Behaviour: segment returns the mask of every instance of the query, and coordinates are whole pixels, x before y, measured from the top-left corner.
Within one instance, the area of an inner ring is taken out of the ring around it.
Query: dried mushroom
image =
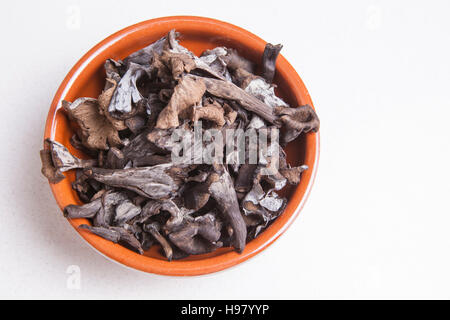
[[[227,170],[223,166],[220,171],[212,173],[212,182],[209,187],[210,194],[216,200],[218,208],[229,223],[233,231],[233,245],[238,252],[242,252],[245,246],[246,237],[247,233],[246,226],[240,211],[236,193],[234,189],[233,182]]]
[[[40,151],[40,154],[42,165],[41,173],[49,180],[49,182],[54,184],[59,182],[65,178],[65,177],[59,169],[55,166],[53,162],[51,149],[50,144],[48,140],[47,139],[44,143],[44,149]]]
[[[128,189],[142,196],[154,199],[167,199],[175,195],[181,185],[181,178],[187,173],[184,171],[176,170],[172,164],[161,164],[150,167],[144,167],[124,169],[114,169],[92,168],[85,171],[86,175],[100,182],[112,187],[123,188]]]
[[[144,226],[144,230],[151,234],[153,236],[155,240],[159,242],[159,243],[163,249],[166,257],[169,261],[171,261],[173,256],[173,252],[172,248],[166,238],[161,235],[159,231],[160,231],[160,227],[158,223],[157,222],[154,222],[147,224]]]
[[[94,166],[98,163],[97,159],[93,159],[83,160],[76,157],[72,155],[66,147],[61,144],[50,139],[47,139],[46,141],[50,147],[51,156],[52,158],[53,164],[60,172],[64,172],[69,170],[82,168],[86,168]]]
[[[108,119],[104,116],[100,114],[99,105],[97,99],[87,98],[80,98],[71,103],[64,101],[62,103],[63,107],[66,111],[71,119],[74,119],[80,127],[81,131],[81,140],[84,146],[90,149],[108,150],[109,146],[116,147],[121,145],[122,143],[117,131]]]
[[[265,82],[271,83],[275,74],[276,67],[275,66],[277,58],[283,46],[281,44],[275,45],[268,43],[265,48],[262,59],[262,77],[267,81]]]
[[[233,247],[239,253],[245,249],[246,244],[266,229],[285,209],[288,200],[279,192],[289,185],[299,184],[303,170],[308,170],[307,165],[291,166],[281,146],[295,139],[301,134],[319,130],[319,120],[313,108],[307,105],[293,108],[276,95],[273,81],[276,70],[276,60],[282,46],[267,44],[258,66],[241,55],[234,48],[218,47],[206,50],[199,57],[179,44],[176,31],[172,30],[166,36],[121,60],[108,59],[104,65],[106,76],[104,88],[98,98],[79,98],[72,102],[62,101],[63,108],[74,123],[74,134],[70,140],[72,146],[84,153],[89,159],[76,157],[61,143],[46,138],[41,152],[42,172],[50,183],[59,183],[64,177],[63,172],[75,170],[75,179],[71,184],[83,205],[70,204],[64,208],[64,216],[69,219],[86,219],[90,222],[79,227],[140,254],[158,245],[167,260],[182,259],[190,255],[205,254],[222,247]],[[282,143],[278,141],[278,128],[282,133]]]
[[[113,116],[120,119],[125,119],[136,113],[137,104],[145,99],[140,92],[138,86],[138,81],[142,78],[148,76],[147,74],[148,70],[142,66],[136,63],[130,62],[127,70],[119,82],[110,100],[110,103],[107,111]]]
[[[218,241],[221,235],[220,228],[221,230],[221,225],[212,214],[209,213],[198,217],[191,222],[186,223],[182,228],[169,234],[169,239],[181,250],[189,254],[202,254],[210,252],[222,246],[222,243]]]
[[[285,124],[287,131],[286,135],[284,137],[284,142],[287,143],[293,140],[299,136],[302,132],[306,133],[310,131],[316,132],[319,128],[320,124],[319,118],[312,107],[308,105],[304,105],[297,108],[291,108],[279,107],[275,108],[275,113],[280,116],[280,120]]]
[[[94,227],[87,225],[80,225],[80,229],[86,229],[95,234],[101,237],[111,241],[115,243],[120,243],[124,245],[141,254],[143,254],[143,250],[141,245],[139,241],[131,233],[126,230],[122,228],[114,227]]]
[[[191,111],[190,108],[195,105],[199,104],[205,92],[206,88],[202,78],[184,77],[174,89],[174,91],[168,104],[159,114],[156,126],[157,129],[167,129],[177,127],[179,126],[179,118],[188,119]]]

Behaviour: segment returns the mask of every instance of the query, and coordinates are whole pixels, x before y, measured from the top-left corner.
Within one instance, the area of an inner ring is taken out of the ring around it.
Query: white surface
[[[449,167],[449,142],[450,90],[449,1],[263,1],[228,1],[212,6],[212,1],[75,1],[10,1],[3,3],[0,15],[2,75],[0,85],[2,112],[0,131],[2,142],[1,157],[0,298],[247,298],[450,298]],[[221,273],[193,278],[168,278],[129,270],[107,260],[88,247],[63,218],[40,171],[39,153],[47,111],[58,86],[71,67],[88,49],[113,32],[146,19],[177,14],[207,16],[224,20],[245,28],[268,41],[284,44],[283,53],[304,80],[321,118],[321,156],[316,184],[300,217],[271,248],[244,264]],[[70,289],[66,270],[72,265],[79,266],[81,273],[81,290]]]

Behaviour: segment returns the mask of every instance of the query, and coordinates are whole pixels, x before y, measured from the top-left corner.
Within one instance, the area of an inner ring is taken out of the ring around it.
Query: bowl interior
[[[237,49],[239,54],[259,64],[265,44],[263,40],[244,30],[226,23],[210,19],[191,17],[172,17],[147,21],[120,31],[106,39],[86,54],[75,66],[67,76],[56,95],[49,113],[46,129],[45,138],[49,137],[63,144],[76,156],[86,158],[84,154],[70,145],[70,139],[74,132],[64,112],[60,107],[62,99],[72,101],[79,97],[98,97],[105,83],[104,61],[108,58],[121,59],[157,40],[174,28],[181,34],[179,43],[199,56],[203,51],[219,46],[225,46]],[[230,248],[223,248],[209,254],[193,256],[177,261],[167,262],[158,248],[154,247],[141,256],[129,250],[82,230],[76,229],[90,244],[108,257],[132,267],[149,272],[174,275],[190,275],[206,273],[220,270],[245,260],[263,249],[272,242],[283,232],[296,216],[305,199],[305,194],[309,189],[316,165],[317,157],[318,135],[310,133],[289,144],[285,149],[289,164],[294,165],[306,164],[311,168],[303,174],[300,186],[285,188],[282,195],[290,199],[285,212],[261,234],[249,243],[242,254],[238,254]],[[277,72],[274,80],[277,95],[293,106],[312,103],[304,85],[289,63],[280,55],[277,64]],[[75,178],[74,172],[68,172],[62,182],[50,186],[61,209],[70,204],[81,204],[76,192],[70,187]],[[75,219],[69,221],[75,228],[81,224],[88,223],[86,219]]]

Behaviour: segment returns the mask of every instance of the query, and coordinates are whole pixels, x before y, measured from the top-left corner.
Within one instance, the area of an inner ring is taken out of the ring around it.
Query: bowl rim
[[[184,260],[168,262],[139,254],[78,228],[81,219],[67,219],[81,237],[98,252],[110,259],[131,268],[154,274],[174,276],[193,276],[207,274],[223,270],[243,262],[254,256],[268,247],[285,232],[298,216],[308,198],[316,176],[319,157],[320,143],[319,132],[306,134],[305,162],[311,168],[303,173],[302,180],[293,193],[284,212],[262,233],[256,238],[248,243],[241,255],[233,251],[205,259],[185,261]],[[169,16],[144,21],[127,27],[109,36],[90,49],[70,70],[59,87],[53,99],[49,110],[45,127],[44,139],[55,137],[56,127],[56,115],[61,106],[61,102],[71,88],[75,79],[83,72],[92,60],[111,45],[142,29],[174,26],[169,28],[176,28],[177,24],[182,23],[201,28],[210,27],[224,35],[232,35],[243,40],[250,41],[253,47],[257,47],[262,51],[267,42],[246,30],[226,22],[210,18],[191,16]],[[280,54],[277,60],[277,73],[282,73],[285,80],[298,101],[310,105],[314,108],[311,98],[302,80],[286,59]],[[57,203],[62,210],[64,206],[62,201],[64,196],[57,184],[50,184],[51,189]]]

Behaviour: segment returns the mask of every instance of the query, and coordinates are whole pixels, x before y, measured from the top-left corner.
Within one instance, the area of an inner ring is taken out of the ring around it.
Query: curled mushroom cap
[[[125,119],[135,114],[137,104],[144,99],[138,88],[137,84],[140,79],[147,76],[148,77],[149,70],[141,65],[131,62],[130,62],[126,72],[118,84],[111,98],[108,110],[110,114],[117,118]]]
[[[99,106],[96,99],[88,98],[80,98],[71,103],[64,101],[62,102],[63,107],[67,112],[70,118],[74,119],[80,127],[82,143],[88,148],[93,149],[107,150],[111,146],[120,146],[122,143],[116,130],[106,117],[102,116],[99,111]]]
[[[46,139],[46,142],[50,147],[51,154],[54,166],[60,171],[63,172],[68,171],[73,169],[84,168],[92,167],[96,165],[98,161],[96,159],[92,159],[86,160],[80,159],[72,155],[66,147],[59,143],[50,139]]]
[[[202,78],[184,77],[175,88],[168,105],[162,110],[158,117],[156,128],[161,129],[167,129],[177,127],[179,126],[179,118],[187,119],[189,116],[190,108],[195,105],[200,103],[205,92],[206,88]]]
[[[40,150],[40,156],[42,164],[41,173],[47,178],[49,182],[54,184],[59,182],[65,178],[65,177],[61,171],[56,168],[53,162],[52,157],[50,144],[47,140],[44,143],[44,149]]]
[[[286,178],[288,183],[292,185],[296,185],[299,184],[301,175],[302,172],[308,169],[308,165],[301,165],[303,166],[299,166],[291,168],[284,168],[280,169],[280,173]]]
[[[220,231],[221,225],[212,214],[206,214],[203,216],[199,216],[192,222],[186,223],[182,228],[175,232],[169,233],[169,239],[181,250],[189,254],[202,254],[210,252],[221,246],[222,244],[218,242],[221,235]]]
[[[280,116],[281,121],[284,123],[287,129],[287,132],[283,138],[284,143],[288,143],[296,138],[303,132],[307,133],[307,132],[311,131],[315,132],[319,130],[320,124],[319,118],[316,113],[312,107],[308,105],[304,105],[297,108],[293,108],[279,107],[275,108],[275,113]]]

